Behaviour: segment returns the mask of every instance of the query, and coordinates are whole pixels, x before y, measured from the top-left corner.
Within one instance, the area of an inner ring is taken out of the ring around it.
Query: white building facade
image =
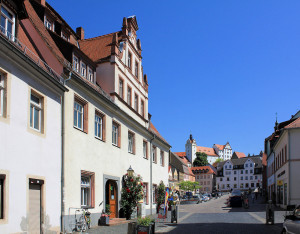
[[[39,57],[25,33],[26,27],[21,27],[19,21],[26,22],[28,27],[32,26],[28,20],[27,9],[15,1],[11,1],[9,5],[1,2],[1,26],[5,25],[5,28],[1,28],[0,39],[0,140],[1,144],[0,163],[0,233],[46,233],[50,232],[59,233],[60,229],[61,194],[61,144],[62,140],[61,123],[62,104],[64,93],[67,89],[63,85],[62,78],[52,73],[51,67],[47,68]]]
[[[233,152],[231,147],[228,141],[225,145],[222,145],[214,144],[213,147],[217,155],[224,160],[227,160],[231,159]]]
[[[245,190],[249,190],[249,188],[253,189],[262,187],[262,163],[260,157],[247,157],[245,158],[228,160],[223,162],[220,162],[217,167],[218,172],[216,180],[217,189],[221,191],[229,191],[233,189]]]

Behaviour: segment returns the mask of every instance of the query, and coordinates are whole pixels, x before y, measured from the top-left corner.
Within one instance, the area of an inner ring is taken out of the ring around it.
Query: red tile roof
[[[300,127],[300,118],[297,118],[297,119],[288,125],[283,128],[287,129],[292,128],[296,128]]]
[[[97,62],[102,59],[104,59],[110,56],[111,54],[111,46],[113,41],[113,37],[114,33],[110,33],[105,35],[93,38],[78,41],[79,43],[80,49],[95,62]]]
[[[203,170],[207,170],[209,171],[203,173],[206,174],[216,174],[210,166],[202,166],[198,167],[193,167],[191,168],[195,175],[197,172],[198,171]]]
[[[219,157],[218,156],[217,154],[216,154],[214,149],[212,148],[207,147],[197,146],[197,152],[201,152],[205,153],[209,156]]]
[[[161,135],[152,123],[152,121],[151,123],[150,121],[149,130],[157,136],[166,143],[168,144],[168,143]]]
[[[187,167],[187,164],[190,164],[189,160],[184,156],[182,158],[180,155],[180,158]]]
[[[56,45],[43,23],[37,14],[29,1],[30,0],[25,0],[24,3],[25,6],[29,17],[29,19],[37,31],[43,39],[48,48],[49,48],[61,63],[63,63],[65,60],[64,56]],[[24,21],[26,22],[26,18]]]
[[[192,170],[192,168],[188,167],[189,173],[191,176],[195,176]]]
[[[180,157],[185,157],[186,156],[186,152],[175,152],[173,153]]]
[[[214,144],[219,150],[223,150],[225,147],[225,145]]]
[[[247,156],[243,153],[241,152],[235,152],[235,153],[238,158],[243,158]]]

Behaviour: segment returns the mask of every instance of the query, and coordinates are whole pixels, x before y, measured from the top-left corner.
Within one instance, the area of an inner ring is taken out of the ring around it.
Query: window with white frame
[[[77,58],[74,54],[73,57],[73,70],[76,70],[74,71],[79,72],[79,61],[78,56]]]
[[[122,98],[124,98],[124,90],[123,92],[124,86],[124,81],[121,79],[119,79],[119,96]]]
[[[81,206],[86,207],[90,206],[91,196],[91,181],[90,177],[85,176],[81,176]]]
[[[88,80],[93,83],[95,83],[94,77],[94,73],[92,69],[89,67],[88,70]]]
[[[101,115],[96,112],[95,115],[95,137],[100,139],[103,140],[103,115]]]
[[[14,14],[3,5],[1,5],[1,32],[5,35],[11,39],[12,39],[11,36],[14,36],[15,30],[15,18]]]
[[[148,146],[147,141],[143,141],[143,158],[147,159],[148,157],[148,151],[147,153],[148,149]]]
[[[128,85],[127,90],[127,104],[130,106],[133,104],[131,103],[132,101],[131,102],[132,98],[132,90]]]
[[[46,28],[52,31],[54,31],[54,24],[52,20],[51,20],[46,16],[44,16],[44,24]]]
[[[120,125],[115,122],[113,122],[112,127],[112,144],[116,146],[119,146],[120,148]]]
[[[128,152],[130,153],[134,153],[134,133],[133,133],[129,131],[128,132]]]
[[[82,62],[81,63],[81,74],[85,79],[86,77],[86,64]]]
[[[69,41],[69,37],[68,34],[67,34],[62,31],[61,34],[61,36],[64,40]]]
[[[84,110],[83,105],[75,100],[74,103],[74,127],[78,128],[82,130],[83,130],[83,126]]]
[[[135,94],[134,101],[134,108],[137,113],[138,111],[138,96],[139,95]]]
[[[35,94],[31,92],[30,101],[30,127],[38,131],[41,131],[42,117],[42,98]]]
[[[5,96],[6,90],[6,86],[5,82],[6,76],[5,78],[4,74],[0,73],[0,116],[1,116],[5,117],[6,113],[5,115],[6,109],[6,94]]]

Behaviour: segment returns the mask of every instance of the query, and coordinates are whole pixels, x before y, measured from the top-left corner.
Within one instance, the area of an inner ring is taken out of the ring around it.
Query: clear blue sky
[[[228,140],[235,151],[253,154],[263,150],[264,139],[273,132],[276,111],[279,122],[287,120],[299,110],[300,58],[300,0],[263,0],[244,1],[236,0],[176,1],[147,1],[141,0],[135,1],[63,0],[65,1],[49,0],[50,4],[69,24],[74,30],[79,26],[84,27],[86,39],[120,30],[123,17],[136,15],[139,26],[138,37],[141,39],[144,71],[148,76],[149,84],[149,111],[152,115],[152,121],[160,132],[172,146],[172,152],[184,151],[186,142],[191,131],[198,145],[210,147],[215,143],[224,145]]]

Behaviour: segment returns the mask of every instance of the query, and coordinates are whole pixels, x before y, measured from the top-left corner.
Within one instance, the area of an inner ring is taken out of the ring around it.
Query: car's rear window
[[[234,196],[241,196],[241,191],[239,190],[235,190],[233,191],[232,191],[231,195]]]

